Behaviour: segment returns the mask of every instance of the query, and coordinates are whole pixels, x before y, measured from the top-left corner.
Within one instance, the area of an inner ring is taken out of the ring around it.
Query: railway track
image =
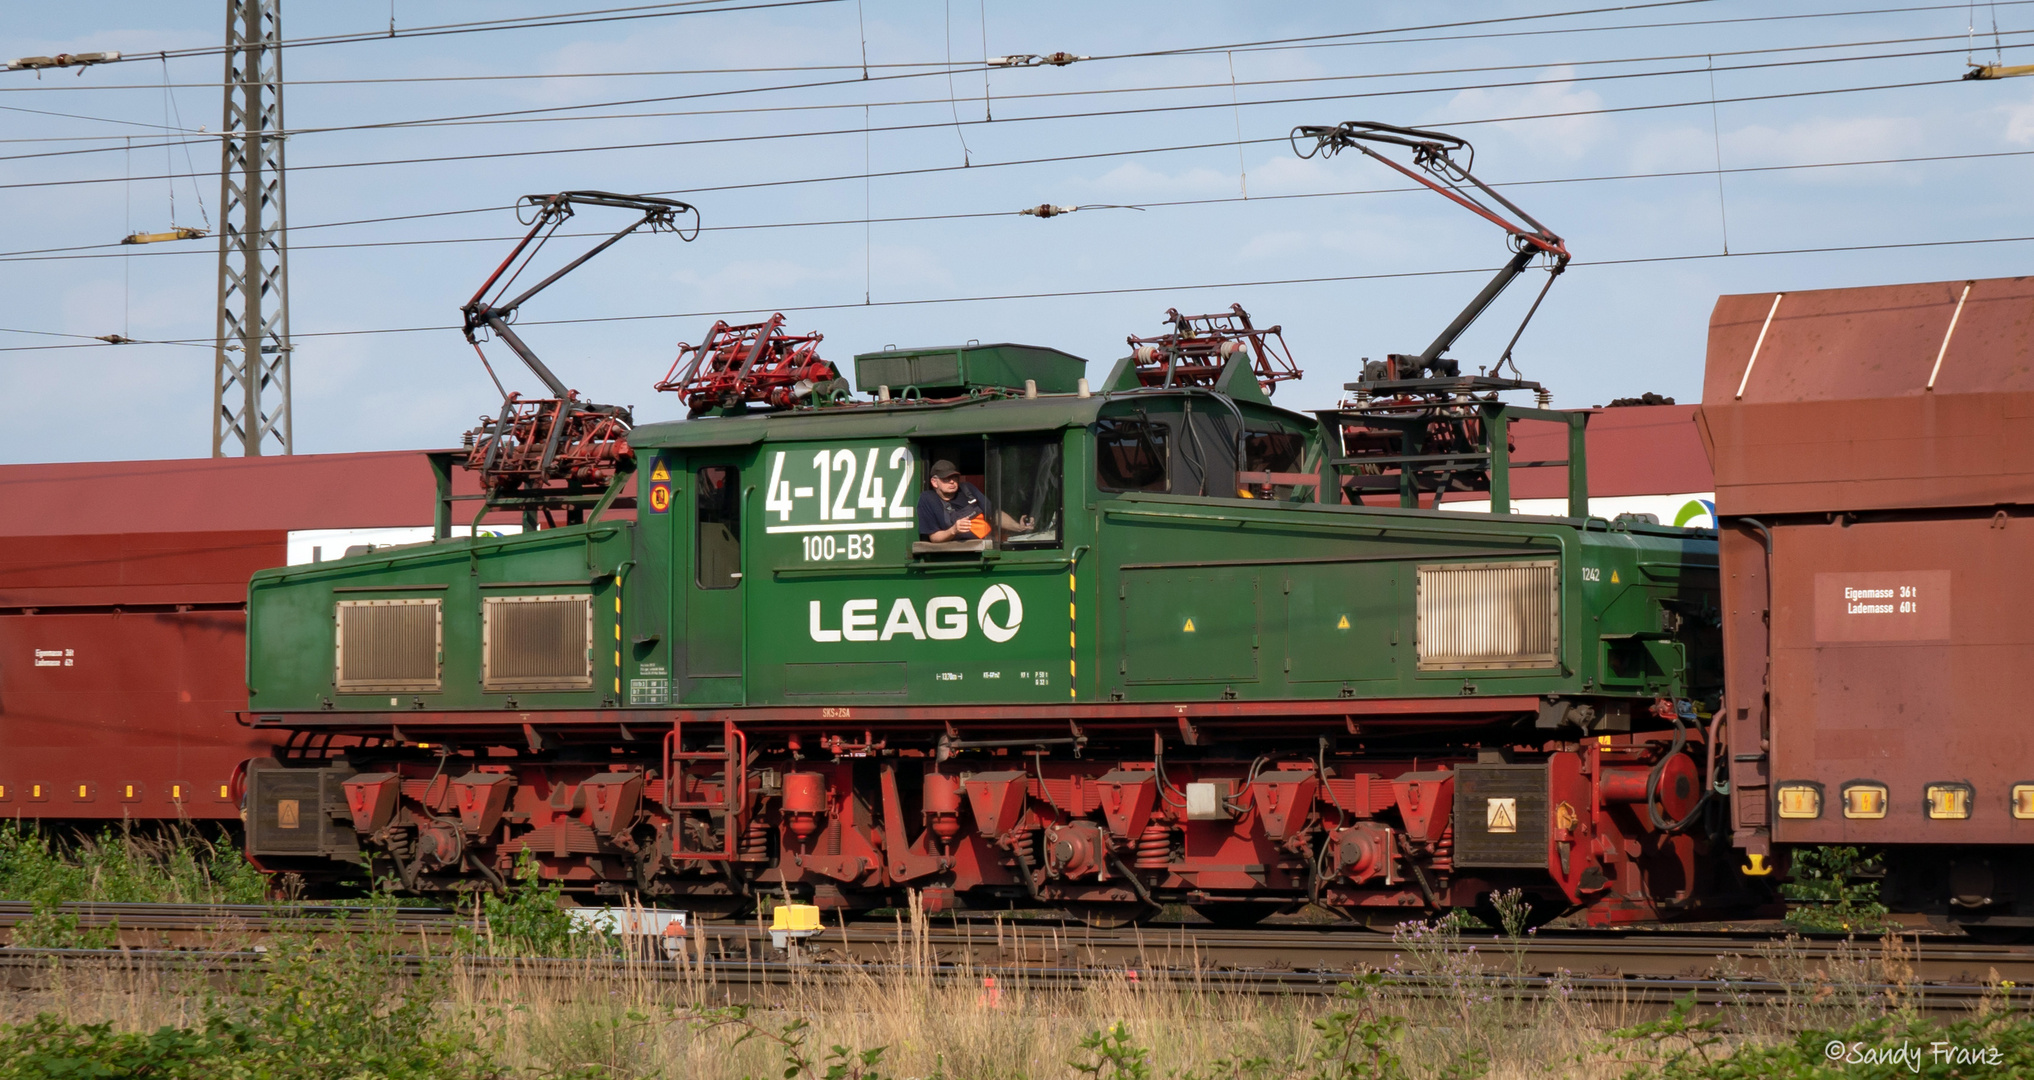
[[[674,961],[466,958],[458,961],[475,973],[595,986],[619,979],[670,986],[709,1002],[763,1002],[794,986],[865,978],[881,986],[911,980],[985,990],[1072,991],[1099,986],[1260,996],[1326,996],[1334,994],[1350,972],[1198,968],[958,964],[708,957],[682,964]],[[1572,1001],[1651,1011],[1692,995],[1698,1005],[1832,1004],[1815,984],[1678,976],[1490,975],[1482,979],[1405,973],[1385,976],[1386,984],[1418,996],[1449,997],[1468,992],[1487,1002],[1493,994],[1526,997],[1559,992]],[[256,970],[264,959],[253,951],[26,949],[0,949],[0,984],[13,991],[45,986],[57,969],[92,968],[134,972],[195,971],[219,978]],[[1906,982],[1902,983],[1842,983],[1843,1000],[1903,1000],[1921,1012],[1937,1015],[1966,1014],[1988,999],[2015,1010],[2034,1009],[2034,991],[1975,983]],[[394,960],[417,973],[434,961],[409,954]]]
[[[1383,970],[1393,982],[1422,993],[1451,993],[1465,981],[1494,980],[1516,992],[1560,991],[1587,1001],[1658,1005],[1692,993],[1703,1004],[1773,1001],[1829,987],[1848,995],[1907,995],[1931,1012],[1967,1009],[1991,994],[2020,1009],[2034,1006],[2034,946],[1986,946],[1955,937],[1909,937],[1888,957],[1879,942],[1728,932],[1599,931],[1544,932],[1514,943],[1493,935],[1462,935],[1442,962],[1438,945],[1413,947],[1385,935],[1334,927],[1271,927],[1241,931],[1197,925],[1162,925],[1106,931],[1042,920],[968,919],[921,928],[875,920],[829,926],[793,959],[774,949],[761,925],[726,922],[695,925],[685,947],[688,962],[472,958],[461,962],[535,978],[629,977],[695,985],[717,997],[747,998],[804,979],[911,976],[950,981],[994,979],[998,987],[1071,988],[1114,980],[1252,994],[1328,994],[1357,969]],[[63,908],[80,929],[116,930],[120,949],[0,949],[0,981],[15,989],[37,985],[52,965],[202,970],[223,975],[261,964],[255,942],[269,933],[339,933],[374,925],[420,941],[451,934],[463,921],[451,909],[199,905],[83,904]],[[0,936],[29,916],[26,904],[0,903]],[[421,967],[428,949],[405,961]]]

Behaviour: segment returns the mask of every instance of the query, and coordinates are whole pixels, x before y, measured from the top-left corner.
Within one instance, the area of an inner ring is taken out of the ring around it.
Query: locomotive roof
[[[728,417],[706,417],[641,425],[631,430],[627,438],[632,447],[681,449],[752,445],[766,441],[831,439],[960,436],[999,432],[1032,431],[1086,426],[1111,402],[1181,396],[1226,396],[1204,387],[1185,390],[1144,389],[1094,393],[1087,397],[1071,394],[1025,397],[980,397],[954,402],[860,402],[851,407],[789,410]],[[1318,423],[1310,416],[1255,401],[1232,399],[1244,410],[1273,413],[1309,429]]]

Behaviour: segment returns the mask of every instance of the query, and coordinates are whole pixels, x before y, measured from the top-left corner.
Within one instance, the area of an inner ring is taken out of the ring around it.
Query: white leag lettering
[[[990,586],[984,593],[977,608],[977,621],[984,635],[996,643],[1006,642],[1015,636],[1022,621],[1023,609],[1021,599],[1009,585],[999,583]],[[991,606],[998,603],[1008,603],[1008,624],[999,625],[990,617]]]
[[[890,641],[894,637],[939,641],[962,640],[969,634],[969,602],[965,597],[945,596],[928,599],[921,609],[910,597],[891,600],[879,632],[876,618],[883,602],[875,598],[857,598],[841,603],[838,629],[828,628],[824,601],[808,601],[810,640],[821,643]],[[1000,583],[988,586],[975,605],[974,623],[990,641],[999,644],[1015,639],[1025,614],[1021,597],[1013,587]],[[997,618],[999,604],[1002,618]]]
[[[841,630],[829,630],[822,627],[823,618],[822,603],[814,599],[809,606],[809,631],[811,639],[816,642],[838,642],[842,640]]]
[[[843,605],[842,634],[849,641],[874,641],[879,638],[875,629],[877,600],[871,599],[858,599],[849,601]]]
[[[928,636],[935,640],[957,640],[965,637],[967,632],[967,602],[961,597],[938,597],[929,602],[926,607],[926,619],[928,626]]]
[[[899,598],[894,603],[885,622],[880,639],[886,641],[899,634],[907,634],[916,640],[924,640],[926,636],[916,611],[909,599]]]

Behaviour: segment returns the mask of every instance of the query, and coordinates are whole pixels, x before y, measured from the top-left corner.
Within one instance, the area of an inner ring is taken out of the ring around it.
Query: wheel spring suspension
[[[1139,869],[1166,869],[1171,860],[1172,832],[1168,826],[1158,823],[1151,823],[1139,836],[1135,850],[1135,867]]]
[[[771,827],[760,817],[752,817],[748,822],[740,840],[738,858],[742,861],[767,861]]]

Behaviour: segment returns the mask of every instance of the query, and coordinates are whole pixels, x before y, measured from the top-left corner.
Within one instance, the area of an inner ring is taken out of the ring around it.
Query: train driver
[[[947,543],[986,535],[986,530],[979,534],[974,531],[975,522],[995,520],[1008,532],[1028,532],[1035,526],[1029,515],[1014,519],[1008,514],[995,511],[984,493],[961,477],[952,461],[943,459],[935,462],[929,474],[931,489],[922,493],[917,506],[918,531],[923,540],[933,543]]]

